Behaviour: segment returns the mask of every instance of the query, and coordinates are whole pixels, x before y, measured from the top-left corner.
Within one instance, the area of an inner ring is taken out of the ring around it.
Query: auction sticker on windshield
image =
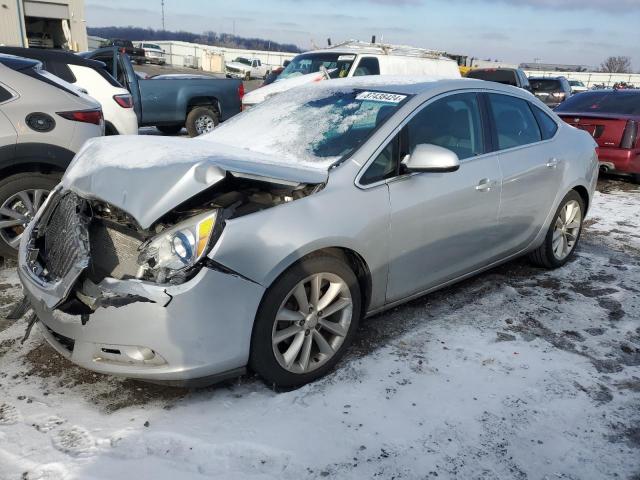
[[[402,102],[408,96],[398,94],[382,92],[376,92],[364,91],[356,96],[356,100],[366,100],[383,102],[392,103],[396,104]]]

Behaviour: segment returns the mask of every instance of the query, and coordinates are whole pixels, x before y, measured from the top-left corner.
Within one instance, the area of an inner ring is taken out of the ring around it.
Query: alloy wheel
[[[290,372],[301,374],[310,372],[320,367],[332,358],[344,342],[350,327],[353,315],[353,306],[350,290],[346,282],[337,275],[325,272],[312,275],[299,282],[288,294],[278,310],[272,330],[272,341],[273,351],[280,366]]]
[[[202,115],[195,120],[195,126],[196,132],[200,135],[211,132],[215,127],[215,121],[211,116],[207,115]]]
[[[554,256],[559,260],[564,260],[572,251],[576,244],[580,230],[582,221],[582,214],[580,204],[575,200],[570,200],[564,206],[559,213],[555,223],[552,241],[552,248]]]
[[[41,189],[31,189],[18,192],[7,199],[0,207],[0,237],[5,243],[17,250],[23,232],[25,228],[49,195],[49,191]]]

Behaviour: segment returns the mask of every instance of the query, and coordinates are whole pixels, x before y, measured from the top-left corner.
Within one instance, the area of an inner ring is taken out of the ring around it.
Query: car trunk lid
[[[560,115],[565,122],[590,134],[598,144],[599,147],[612,147],[621,148],[629,122],[633,121],[631,117],[615,115],[597,114],[566,114],[564,113]]]

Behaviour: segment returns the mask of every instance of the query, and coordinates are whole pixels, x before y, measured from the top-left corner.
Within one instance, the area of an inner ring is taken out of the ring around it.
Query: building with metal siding
[[[86,25],[84,15],[84,0],[0,0],[0,45],[45,48],[59,48],[77,51],[87,50],[87,42]]]

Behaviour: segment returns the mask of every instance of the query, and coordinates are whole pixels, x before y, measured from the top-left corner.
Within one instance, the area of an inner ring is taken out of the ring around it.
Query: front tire
[[[16,258],[19,244],[24,228],[44,202],[49,194],[60,181],[60,175],[30,172],[12,175],[0,181],[0,256],[7,258]]]
[[[356,276],[345,262],[335,256],[321,255],[308,258],[294,265],[281,275],[266,292],[257,313],[251,342],[250,367],[262,377],[267,384],[282,388],[298,387],[322,377],[335,366],[353,340],[361,313],[361,293]]]
[[[194,137],[211,132],[219,123],[219,114],[214,108],[206,106],[200,106],[192,109],[187,116],[186,122],[186,126],[189,136]]]
[[[537,249],[530,253],[529,257],[533,263],[539,266],[552,269],[563,266],[575,252],[581,233],[585,210],[584,199],[573,189],[564,198],[560,204],[552,221],[543,244]]]

